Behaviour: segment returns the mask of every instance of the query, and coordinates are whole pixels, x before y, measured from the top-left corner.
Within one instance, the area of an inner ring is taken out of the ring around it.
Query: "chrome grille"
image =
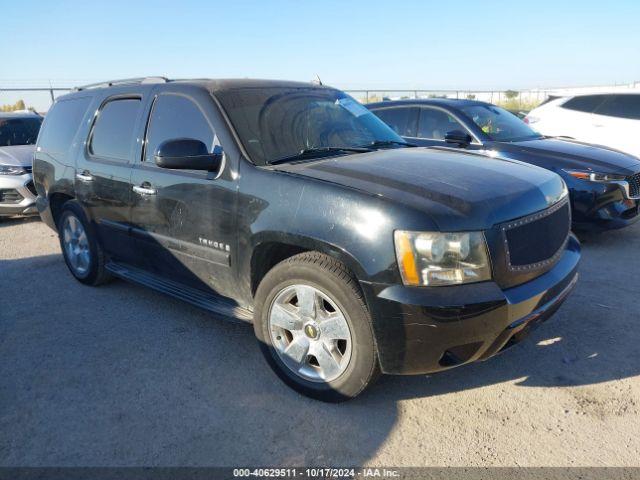
[[[640,197],[640,172],[633,175],[626,177],[626,181],[628,182],[629,186],[629,197],[636,198]]]
[[[540,268],[556,261],[562,253],[570,234],[571,220],[571,213],[569,201],[565,198],[551,207],[540,212],[508,222],[502,225],[503,239],[507,252],[507,264],[510,270],[519,271],[525,271]]]

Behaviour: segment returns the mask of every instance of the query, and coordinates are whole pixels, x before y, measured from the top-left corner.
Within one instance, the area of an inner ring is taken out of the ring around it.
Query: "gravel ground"
[[[77,283],[65,268],[54,233],[37,220],[6,220],[0,223],[0,466],[155,466],[159,465],[236,466],[246,465],[541,466],[640,466],[640,288],[637,280],[640,263],[640,226],[586,238],[579,286],[555,317],[519,345],[493,360],[428,377],[385,377],[362,397],[348,404],[328,405],[305,399],[283,385],[265,365],[249,326],[217,319],[209,313],[144,288],[119,281],[94,289]]]

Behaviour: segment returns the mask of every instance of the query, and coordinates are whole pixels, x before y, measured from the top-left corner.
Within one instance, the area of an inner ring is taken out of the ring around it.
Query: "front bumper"
[[[640,220],[640,200],[627,198],[625,191],[620,185],[613,183],[601,183],[582,181],[572,181],[570,187],[574,229],[579,230],[601,231],[626,227]]]
[[[523,339],[533,327],[549,318],[559,307],[574,287],[578,277],[577,269],[580,257],[580,245],[572,234],[561,258],[551,270],[529,282],[503,290],[494,281],[447,287],[408,287],[401,285],[385,285],[361,282],[371,312],[382,371],[391,374],[419,374],[436,372],[474,361],[487,359]]]
[[[32,190],[32,175],[28,173],[23,175],[0,175],[0,216],[32,215],[37,214],[35,203],[36,196]]]

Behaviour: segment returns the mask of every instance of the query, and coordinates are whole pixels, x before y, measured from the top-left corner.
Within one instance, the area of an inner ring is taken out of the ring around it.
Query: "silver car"
[[[0,112],[0,217],[19,215],[29,215],[37,213],[35,206],[36,194],[31,175],[32,161],[37,137],[43,118],[32,112]]]

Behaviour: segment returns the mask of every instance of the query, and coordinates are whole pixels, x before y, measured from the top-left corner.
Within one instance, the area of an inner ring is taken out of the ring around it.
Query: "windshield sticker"
[[[357,117],[367,114],[370,111],[365,107],[351,98],[346,97],[342,98],[336,100],[336,104],[341,106],[347,110],[353,115]]]

